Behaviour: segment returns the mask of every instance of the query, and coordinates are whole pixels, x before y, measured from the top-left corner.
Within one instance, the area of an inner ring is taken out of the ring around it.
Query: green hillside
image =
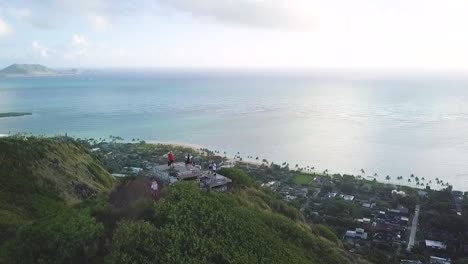
[[[331,263],[335,264],[344,263],[359,263],[351,257],[347,255],[332,242],[313,234],[307,227],[284,216],[273,212],[266,207],[262,209],[246,206],[246,200],[239,193],[227,194],[222,194],[214,192],[201,192],[195,187],[188,184],[181,184],[167,190],[165,197],[154,208],[154,215],[141,221],[120,223],[113,237],[113,243],[109,259],[113,263]]]
[[[113,181],[112,176],[82,147],[74,142],[63,139],[54,139],[31,137],[17,137],[0,138],[0,197],[0,232],[8,226],[46,215],[64,206],[77,203],[96,194],[107,191],[112,187]]]
[[[158,201],[153,200],[147,186],[150,181],[148,177],[130,177],[122,179],[116,184],[90,152],[77,142],[69,139],[29,138],[14,137],[0,139],[0,175],[2,183],[0,190],[0,220],[4,244],[0,244],[0,263],[318,263],[322,264],[365,263],[342,249],[336,237],[327,235],[327,239],[320,236],[331,232],[325,227],[310,227],[304,221],[301,213],[280,200],[272,193],[267,193],[257,187],[247,174],[235,169],[224,170],[234,181],[233,192],[223,193],[201,191],[194,183],[180,183],[163,189]],[[104,194],[115,184],[109,195]]]
[[[48,75],[53,75],[57,73],[57,72],[45,66],[37,64],[13,64],[9,66],[0,71],[0,76],[27,76]]]

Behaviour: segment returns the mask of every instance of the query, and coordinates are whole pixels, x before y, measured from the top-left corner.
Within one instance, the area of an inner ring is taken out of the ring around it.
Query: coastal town
[[[90,149],[116,177],[128,177],[145,176],[157,180],[163,188],[175,184],[180,181],[196,181],[200,189],[226,192],[230,190],[231,179],[213,171],[210,164],[215,162],[219,169],[234,167],[250,175],[260,188],[270,191],[299,210],[309,224],[328,227],[347,251],[361,256],[373,262],[386,263],[417,264],[427,263],[434,264],[465,263],[468,252],[468,219],[466,213],[468,206],[467,193],[453,190],[450,185],[435,191],[428,186],[413,187],[379,182],[375,178],[367,177],[313,172],[290,169],[287,165],[279,165],[263,161],[262,163],[243,162],[239,154],[230,160],[218,151],[163,144],[154,145],[134,139],[132,143],[119,143],[122,139],[112,136],[110,142],[103,140],[85,140]],[[170,151],[174,153],[175,161],[170,167],[167,163],[167,155]],[[185,161],[190,156],[190,162]]]
[[[311,224],[323,224],[331,229],[349,251],[366,256],[380,263],[391,263],[414,264],[429,263],[433,264],[465,263],[458,260],[468,256],[468,220],[465,212],[468,207],[467,193],[453,190],[451,186],[440,190],[432,190],[428,187],[422,188],[414,188],[402,185],[389,184],[350,175],[327,175],[323,173],[305,173],[291,170],[277,165],[254,168],[250,165],[238,163],[252,175],[259,175],[263,186],[279,194],[285,200],[298,207]]]

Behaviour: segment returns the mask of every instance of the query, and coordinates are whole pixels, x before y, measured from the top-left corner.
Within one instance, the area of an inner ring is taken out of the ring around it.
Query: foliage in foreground
[[[97,255],[101,236],[102,237],[104,228],[102,224],[96,222],[95,219],[84,213],[69,209],[67,209],[54,216],[43,219],[33,223],[22,226],[18,231],[15,240],[9,243],[6,247],[10,253],[6,261],[13,263],[45,263],[49,264],[60,263],[85,263]]]
[[[109,191],[114,183],[112,176],[104,169],[98,160],[94,158],[90,152],[77,142],[69,138],[49,138],[19,135],[0,139],[0,245],[14,234],[19,225],[41,217],[52,215],[70,205]]]
[[[335,244],[333,238],[320,228],[314,233],[304,224],[302,216],[297,210],[280,201],[272,194],[259,189],[248,175],[234,169],[226,172],[233,178],[237,188],[231,193],[203,192],[190,183],[181,183],[166,189],[157,203],[150,199],[134,201],[125,207],[119,207],[110,200],[95,199],[95,195],[83,198],[85,202],[72,206],[68,199],[78,194],[76,189],[61,185],[72,180],[103,191],[112,183],[106,181],[108,173],[103,171],[99,162],[77,142],[59,139],[22,139],[12,138],[0,142],[8,148],[8,154],[20,159],[14,160],[0,153],[3,161],[1,175],[8,183],[0,188],[0,194],[10,199],[17,198],[12,208],[1,202],[1,209],[12,214],[7,218],[0,214],[0,220],[8,219],[12,225],[17,214],[25,217],[15,223],[15,227],[4,236],[9,240],[0,245],[0,263],[225,263],[360,263]],[[59,204],[51,210],[44,210],[55,203]],[[48,185],[46,178],[51,175],[53,180]],[[26,185],[15,189],[21,182]],[[41,207],[34,205],[39,201]],[[315,234],[324,235],[326,239]],[[132,210],[131,214],[124,210]]]
[[[195,187],[188,184],[180,184],[169,189],[163,199],[154,207],[154,216],[143,222],[122,222],[118,227],[113,238],[111,254],[108,260],[112,263],[287,263],[348,263],[343,254],[339,249],[326,240],[314,235],[303,227],[281,215],[255,210],[244,206],[235,198],[236,194],[220,194],[212,192],[201,192]]]
[[[183,183],[167,189],[158,203],[147,203],[150,214],[145,213],[136,219],[117,217],[121,222],[115,226],[105,219],[116,217],[110,213],[108,206],[96,205],[88,201],[85,206],[80,206],[73,209],[65,209],[55,215],[22,226],[18,231],[14,240],[10,241],[6,247],[8,254],[4,261],[8,263],[185,263],[321,263],[325,264],[358,263],[333,243],[333,238],[324,239],[312,233],[304,226],[272,211],[258,210],[251,206],[245,206],[243,200],[247,196],[239,196],[239,193],[225,194],[201,191],[190,183]]]

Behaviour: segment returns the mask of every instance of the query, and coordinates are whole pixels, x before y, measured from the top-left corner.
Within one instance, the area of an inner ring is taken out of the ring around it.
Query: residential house
[[[449,259],[442,258],[433,256],[431,256],[430,259],[430,264],[451,264],[451,260]]]
[[[354,200],[354,196],[352,195],[347,195],[343,194],[339,196],[341,197],[346,201],[352,201]]]
[[[429,240],[425,240],[425,244],[427,248],[439,250],[445,250],[447,249],[447,245],[444,243],[439,241]]]
[[[356,239],[367,240],[368,236],[368,234],[364,231],[365,230],[361,228],[357,228],[354,230],[349,230],[345,233],[344,238],[346,240],[352,240]]]

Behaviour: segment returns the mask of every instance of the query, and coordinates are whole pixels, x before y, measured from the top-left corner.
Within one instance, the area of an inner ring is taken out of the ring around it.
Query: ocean
[[[318,172],[327,169],[332,173],[360,174],[363,168],[367,177],[377,173],[378,180],[385,181],[386,174],[391,176],[390,182],[398,183],[397,176],[404,176],[404,182],[413,174],[428,181],[438,178],[453,184],[455,189],[468,191],[468,77],[452,74],[415,74],[347,72],[211,71],[145,69],[147,70],[91,70],[78,75],[47,77],[13,78],[0,78],[0,112],[33,112],[31,116],[0,118],[0,134],[29,132],[35,134],[53,135],[64,134],[84,138],[107,138],[111,135],[122,137],[127,140],[138,139],[150,141],[179,142],[195,144],[233,155],[239,151],[244,158],[251,156],[279,163],[289,162],[291,166],[314,166]]]

